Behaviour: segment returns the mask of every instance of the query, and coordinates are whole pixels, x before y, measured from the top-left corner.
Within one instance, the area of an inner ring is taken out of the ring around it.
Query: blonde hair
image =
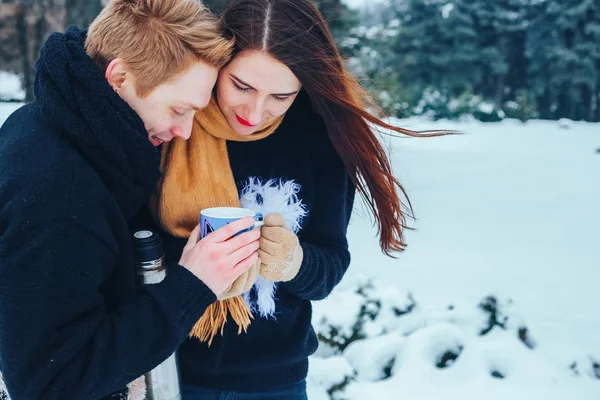
[[[146,96],[156,87],[183,72],[197,62],[202,62],[219,69],[230,60],[234,40],[224,38],[222,24],[220,20],[212,14],[200,0],[112,0],[90,25],[85,45],[87,53],[104,72],[112,59],[121,58],[136,78],[136,91],[140,97]]]

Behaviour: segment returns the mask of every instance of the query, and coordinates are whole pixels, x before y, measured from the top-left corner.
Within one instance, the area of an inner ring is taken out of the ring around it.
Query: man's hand
[[[179,264],[189,270],[206,284],[218,297],[229,289],[237,278],[256,264],[258,258],[257,251],[259,244],[260,230],[254,229],[234,237],[237,232],[252,227],[255,221],[253,217],[247,217],[231,223],[213,232],[199,241],[199,224],[193,231],[183,251]]]

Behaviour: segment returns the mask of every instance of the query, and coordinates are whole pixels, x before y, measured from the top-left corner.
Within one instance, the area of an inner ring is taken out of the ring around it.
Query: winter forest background
[[[318,5],[327,19],[351,70],[361,78],[387,113],[400,117],[426,115],[435,119],[446,118],[454,119],[469,114],[482,121],[496,121],[507,117],[527,120],[532,118],[600,121],[600,0],[385,0],[365,1],[319,0]],[[86,27],[102,7],[101,0],[3,0],[0,4],[0,71],[12,71],[21,75],[27,101],[32,98],[33,64],[40,46],[50,32],[64,29],[69,23]],[[209,7],[217,13],[227,0],[206,0]]]
[[[318,3],[349,66],[387,113],[391,124],[415,130],[453,129],[465,134],[427,139],[381,136],[396,175],[406,189],[417,214],[407,234],[408,250],[395,260],[383,255],[378,247],[377,232],[364,205],[357,201],[348,231],[352,263],[343,280],[327,299],[314,303],[313,324],[321,345],[310,361],[308,386],[309,400],[600,400],[600,264],[598,260],[600,208],[600,0],[322,0]],[[0,0],[0,123],[32,96],[34,59],[49,32],[62,31],[69,24],[87,26],[103,6],[99,0]],[[214,12],[220,12],[227,0],[204,0]],[[0,381],[0,400],[8,399]]]

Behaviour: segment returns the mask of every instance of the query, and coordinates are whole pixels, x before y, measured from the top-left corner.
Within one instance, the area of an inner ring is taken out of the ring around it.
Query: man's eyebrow
[[[206,106],[200,106],[196,104],[189,103],[185,103],[184,102],[183,107],[188,108],[190,108],[196,111],[198,111],[204,108]]]
[[[246,86],[251,89],[256,90],[256,89],[236,76],[232,74],[229,75],[243,85]],[[298,93],[300,91],[292,91],[294,92],[284,93],[277,93],[271,95],[284,97],[293,95]]]

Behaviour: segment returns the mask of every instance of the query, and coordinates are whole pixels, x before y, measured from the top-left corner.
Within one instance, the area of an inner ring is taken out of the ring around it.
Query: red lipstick
[[[245,126],[250,127],[257,126],[252,124],[251,124],[247,121],[243,119],[236,114],[236,117],[239,123]]]

